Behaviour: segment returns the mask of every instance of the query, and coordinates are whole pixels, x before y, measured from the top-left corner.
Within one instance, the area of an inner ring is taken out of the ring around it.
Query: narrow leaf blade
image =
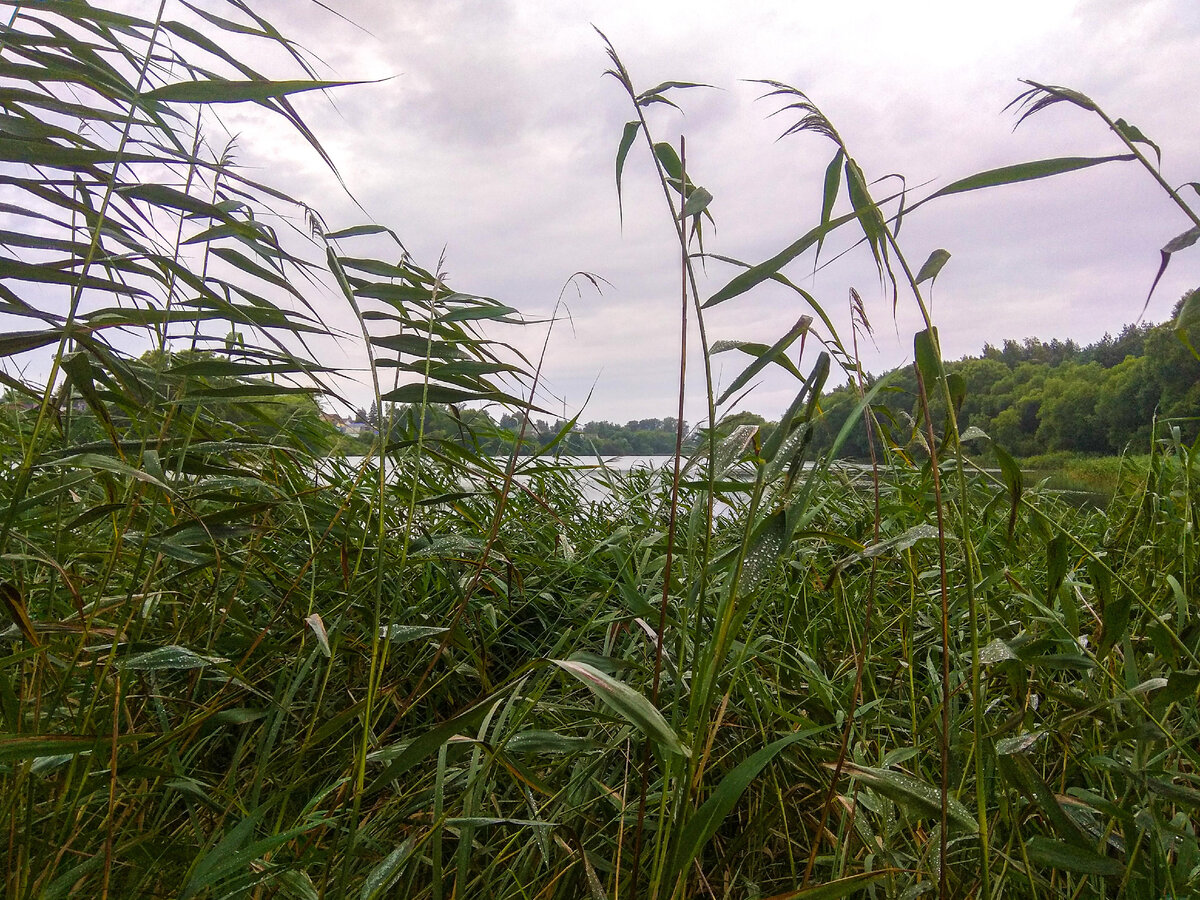
[[[678,755],[690,756],[690,751],[682,743],[660,712],[642,695],[624,683],[583,662],[571,660],[551,660],[554,664],[570,674],[583,684],[602,702],[636,727],[667,751]]]

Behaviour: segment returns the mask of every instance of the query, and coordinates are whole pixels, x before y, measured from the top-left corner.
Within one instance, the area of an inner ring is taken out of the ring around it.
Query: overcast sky
[[[802,88],[831,119],[870,180],[901,172],[918,197],[967,174],[1033,158],[1112,155],[1123,149],[1098,118],[1062,104],[1017,128],[1004,106],[1021,91],[1020,77],[1076,88],[1141,129],[1163,148],[1162,172],[1174,186],[1200,177],[1200,130],[1195,79],[1200,51],[1200,4],[1195,0],[1014,0],[1003,5],[948,2],[538,2],[531,0],[329,0],[349,21],[297,0],[259,3],[268,18],[318,58],[324,78],[388,80],[305,98],[302,107],[354,194],[374,219],[394,228],[420,263],[432,268],[444,249],[450,286],[495,297],[534,318],[549,313],[572,272],[590,271],[612,283],[603,293],[566,291],[571,320],[557,324],[547,357],[545,406],[574,415],[591,392],[583,420],[673,416],[677,383],[679,280],[673,231],[644,146],[635,147],[626,166],[624,225],[618,216],[613,163],[623,124],[633,117],[628,99],[611,77],[597,26],[614,42],[639,90],[669,79],[706,82],[715,88],[672,93],[685,112],[652,107],[651,128],[658,141],[686,137],[689,175],[715,196],[705,249],[751,262],[766,260],[819,221],[822,174],[834,151],[827,139],[808,134],[775,140],[791,121],[743,79],[772,78]],[[931,296],[946,355],[977,353],[984,343],[1031,336],[1090,342],[1138,317],[1165,243],[1190,225],[1141,168],[1121,162],[1052,179],[934,201],[906,220],[900,242],[915,267],[939,246],[953,254]],[[811,254],[785,271],[826,308],[849,343],[847,290],[855,286],[865,299],[878,346],[861,346],[865,368],[877,372],[908,361],[918,321],[912,299],[901,296],[897,313],[861,248],[814,275]],[[259,125],[242,133],[240,158],[321,210],[332,229],[363,220],[321,162],[283,124]],[[763,288],[712,309],[707,320],[711,338],[774,341],[806,310],[795,294]],[[1179,253],[1151,301],[1146,320],[1162,321],[1183,291],[1196,286],[1199,249]],[[772,375],[743,402],[743,408],[778,416],[798,385]],[[699,358],[691,357],[687,419],[697,420],[704,410]],[[495,335],[536,354],[545,332],[539,326]],[[709,296],[736,273],[723,263],[710,263],[700,291]],[[728,385],[747,359],[727,352],[716,357],[716,375]],[[851,244],[848,228],[822,254],[825,260]],[[348,346],[336,364],[360,367],[363,358]],[[224,122],[237,132],[244,114],[232,110]],[[366,401],[368,391],[351,385],[350,398]]]

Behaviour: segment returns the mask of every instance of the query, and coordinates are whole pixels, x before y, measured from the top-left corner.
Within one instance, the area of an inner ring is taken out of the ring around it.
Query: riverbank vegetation
[[[376,409],[362,412],[356,419],[366,425],[357,443],[348,446],[360,453],[367,453],[380,429],[394,440],[400,440],[419,422],[427,441],[445,441],[475,448],[494,455],[508,455],[516,448],[518,455],[529,456],[541,454],[588,457],[645,456],[665,456],[675,453],[677,430],[675,418],[631,420],[622,425],[606,421],[578,422],[532,415],[525,421],[510,411],[494,416],[489,410],[427,403],[424,407],[396,404],[384,407],[382,414]],[[685,449],[694,449],[699,436],[689,431],[685,422]],[[726,433],[736,426],[735,421],[721,423]],[[764,418],[750,415],[756,422],[765,422]]]
[[[769,280],[790,285],[803,318],[772,346],[756,346],[729,396],[770,364],[794,374],[796,397],[779,421],[708,430],[675,471],[605,472],[607,496],[589,501],[570,467],[541,457],[496,459],[470,436],[440,440],[422,412],[435,404],[506,409],[520,441],[529,431],[539,367],[503,342],[520,313],[413,261],[395,234],[375,223],[329,226],[311,209],[238,170],[204,130],[212,103],[258,103],[325,156],[288,97],[325,87],[273,27],[242,2],[211,3],[185,22],[182,3],[155,20],[77,3],[17,7],[3,35],[0,170],[6,188],[0,292],[4,384],[12,396],[0,424],[0,851],[5,897],[567,898],[1162,897],[1200,892],[1200,715],[1196,459],[1189,422],[1164,414],[1143,423],[1147,455],[1107,510],[1073,507],[1029,484],[1000,439],[968,421],[969,379],[944,363],[922,291],[950,257],[942,249],[915,265],[896,238],[897,197],[880,201],[831,121],[796,88],[765,84],[804,143],[831,157],[813,227],[765,262],[729,265],[727,282],[700,294],[694,268],[711,197],[647,117],[683,100],[680,81],[640,90],[609,45],[612,87],[628,97],[631,122],[616,136],[618,185],[626,163],[655,167],[678,243],[691,324]],[[860,237],[883,282],[926,318],[914,342],[916,403],[899,425],[812,297],[781,274],[834,233]],[[1038,161],[966,177],[905,205],[1099,165],[1120,165],[1168,194],[1180,212],[1164,260],[1200,235],[1196,211],[1157,176],[1147,136],[1070,89],[1029,84],[1023,116],[1060,102],[1093,119],[1115,154]],[[339,383],[309,346],[332,332],[320,313],[332,297],[356,315],[378,409],[416,411],[379,430],[361,462],[328,454],[329,427],[296,397],[336,397]],[[250,39],[301,68],[273,81],[231,50]],[[870,467],[852,471],[831,465],[861,419]],[[1179,309],[1174,338],[1196,343],[1196,294]],[[836,365],[854,376],[855,396],[823,404]],[[996,471],[978,471],[965,447],[990,448]],[[696,328],[706,359],[727,349]],[[711,422],[728,400],[708,389]]]
[[[1084,347],[1072,341],[1006,340],[999,346],[987,345],[979,355],[946,362],[947,373],[961,377],[966,388],[957,416],[963,428],[979,428],[1035,472],[1052,472],[1068,482],[1111,494],[1121,471],[1119,460],[1127,454],[1143,456],[1149,451],[1151,431],[1157,418],[1178,422],[1183,440],[1191,443],[1200,431],[1200,363],[1174,331],[1187,294],[1176,303],[1170,323],[1127,325],[1116,338],[1109,335]],[[578,456],[640,456],[672,454],[675,442],[675,419],[670,417],[618,423],[531,419],[520,453],[547,452]],[[510,412],[497,420],[488,411],[432,406],[426,408],[425,435],[467,443],[467,433],[492,454],[507,453],[513,446],[521,420]],[[864,375],[866,389],[882,381],[885,386],[872,403],[876,421],[899,436],[919,418],[920,399],[915,369],[909,365],[877,376]],[[845,412],[856,406],[860,389],[852,376],[845,386],[828,391],[819,401],[824,415],[814,426],[813,451],[825,452],[837,441]],[[842,458],[865,462],[871,457],[865,424],[857,421],[838,446]],[[742,424],[778,425],[755,413],[741,412],[723,417],[717,431],[724,437]],[[685,449],[699,447],[702,428],[689,430],[685,422]],[[394,429],[414,414],[404,406],[390,412]],[[360,418],[373,426],[382,419],[377,411],[360,413]],[[936,398],[930,399],[935,416],[943,413]],[[368,450],[369,439],[357,449]]]
[[[1071,341],[1007,340],[1000,346],[986,345],[981,355],[946,363],[947,373],[961,377],[966,388],[958,415],[964,427],[978,427],[1018,457],[1048,457],[1053,454],[1106,456],[1148,452],[1155,418],[1175,419],[1186,442],[1194,441],[1200,429],[1200,363],[1176,333],[1180,313],[1189,294],[1178,300],[1170,322],[1154,325],[1127,325],[1116,338],[1109,335],[1085,347]],[[911,367],[887,373],[888,390],[876,405],[881,420],[890,425],[912,420],[918,393],[916,377]],[[844,452],[866,459],[868,451],[865,429],[857,426],[844,445]],[[829,393],[826,404],[852,408],[857,396],[854,384]],[[837,430],[830,423],[818,430],[818,446],[830,446]]]

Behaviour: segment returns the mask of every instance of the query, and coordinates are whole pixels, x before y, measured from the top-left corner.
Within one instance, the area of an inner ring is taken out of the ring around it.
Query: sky
[[[331,229],[362,223],[365,216],[394,228],[419,263],[432,268],[442,259],[452,288],[494,297],[535,320],[549,316],[561,296],[566,308],[549,338],[540,406],[554,414],[617,421],[674,415],[678,385],[680,278],[674,231],[645,146],[634,146],[625,168],[623,220],[618,211],[614,162],[622,127],[634,113],[617,80],[602,76],[608,64],[598,28],[610,38],[639,90],[672,79],[713,85],[670,94],[683,111],[659,105],[647,110],[655,140],[686,143],[689,175],[713,194],[705,250],[752,263],[771,257],[820,221],[822,175],[835,147],[815,133],[778,137],[794,121],[747,79],[776,79],[802,89],[833,123],[869,180],[902,173],[914,200],[971,173],[1037,158],[1114,155],[1124,149],[1096,116],[1061,103],[1017,127],[1006,105],[1024,89],[1019,78],[1073,87],[1138,127],[1163,149],[1162,174],[1172,186],[1200,179],[1200,129],[1194,77],[1200,52],[1200,4],[1193,0],[1014,0],[1003,5],[948,2],[578,2],[536,0],[328,0],[337,14],[302,0],[266,0],[255,7],[306,50],[325,79],[378,81],[305,97],[297,103],[341,171],[345,188],[288,127],[233,108],[221,120],[238,136],[240,163],[319,209]],[[929,296],[945,355],[953,359],[1010,338],[1095,340],[1139,318],[1164,245],[1191,224],[1143,168],[1118,162],[1055,178],[940,199],[906,218],[899,242],[914,268],[938,247],[952,253]],[[849,346],[849,289],[861,293],[874,333],[858,343],[864,368],[875,373],[909,362],[920,321],[911,295],[894,299],[849,229],[827,242],[818,272],[810,252],[784,270],[827,311]],[[774,341],[808,310],[800,296],[772,284],[710,309],[705,320],[710,340]],[[1177,254],[1145,312],[1145,321],[1164,321],[1182,292],[1196,286],[1200,247]],[[781,371],[758,379],[739,407],[777,417],[800,385]],[[704,417],[704,386],[692,315],[685,419]],[[536,358],[546,325],[494,332]],[[712,358],[719,389],[733,380],[749,358],[731,351]],[[738,271],[710,260],[699,274],[703,300]],[[364,365],[362,350],[346,341],[321,360],[353,370]],[[352,320],[330,295],[327,318],[351,331]],[[351,403],[370,403],[365,380],[344,385]],[[601,293],[570,277],[581,270],[605,279]],[[811,367],[817,348],[809,343],[799,366]]]

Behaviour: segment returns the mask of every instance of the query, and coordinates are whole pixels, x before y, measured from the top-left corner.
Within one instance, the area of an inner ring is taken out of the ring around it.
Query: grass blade
[[[572,675],[608,707],[640,730],[667,752],[690,757],[690,752],[660,713],[645,697],[624,683],[600,671],[587,663],[570,660],[552,660],[553,664]]]

